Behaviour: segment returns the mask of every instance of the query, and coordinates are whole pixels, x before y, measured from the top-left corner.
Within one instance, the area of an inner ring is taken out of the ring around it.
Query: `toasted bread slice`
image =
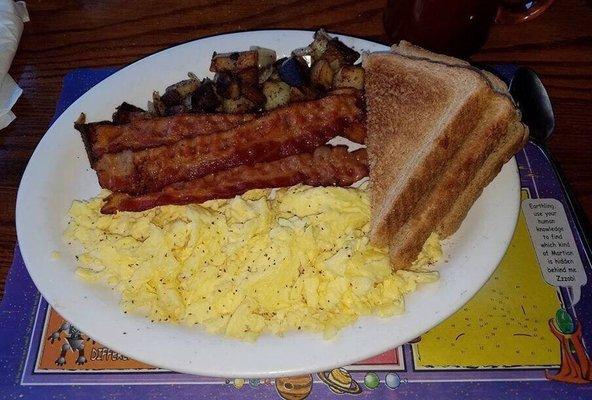
[[[439,234],[441,238],[445,238],[456,232],[462,223],[473,204],[479,197],[484,189],[497,175],[504,164],[512,158],[512,156],[525,146],[528,140],[529,136],[528,128],[518,120],[514,119],[508,129],[508,133],[489,156],[478,170],[474,178],[464,190],[457,199],[441,221],[437,225],[435,231]]]
[[[452,235],[459,227],[473,204],[485,188],[499,172],[504,163],[508,161],[511,157],[525,145],[528,140],[528,128],[520,122],[521,116],[519,109],[515,107],[515,117],[509,121],[507,132],[500,139],[498,144],[484,162],[475,175],[475,177],[458,197],[446,215],[438,225],[436,230],[442,239]],[[409,56],[429,59],[435,61],[447,63],[451,65],[469,66],[469,62],[452,57],[431,52],[402,40],[398,45],[392,45],[392,51]],[[496,91],[510,99],[514,102],[505,83],[495,75],[488,71],[481,71]]]
[[[424,58],[428,60],[435,61],[451,65],[470,67],[472,66],[467,61],[449,56],[436,53],[430,51],[414,45],[406,41],[402,40],[398,45],[393,45],[391,48],[392,51],[402,55],[418,58]],[[491,85],[498,93],[506,95],[511,99],[511,97],[507,91],[507,86],[500,78],[488,71],[480,70],[485,76]]]
[[[451,159],[466,137],[466,133],[472,131],[491,99],[492,90],[486,80],[473,68],[454,66],[423,59],[414,59],[394,53],[372,53],[364,59],[367,112],[367,141],[370,171],[372,221],[370,235],[372,243],[376,245],[387,245],[399,229],[412,216],[419,201],[433,186],[447,161]]]
[[[407,56],[418,58],[423,58],[432,61],[440,62],[446,64],[460,66],[471,66],[470,63],[464,60],[442,54],[436,53],[415,45],[402,39],[399,43],[391,46],[391,51]]]
[[[451,205],[458,202],[467,187],[471,184],[482,165],[495,148],[507,137],[508,126],[515,117],[514,105],[504,96],[496,94],[492,96],[491,103],[488,109],[484,112],[475,128],[469,133],[466,140],[448,163],[431,191],[426,194],[419,202],[417,211],[413,215],[391,240],[389,250],[392,268],[397,269],[408,267],[417,257],[420,252],[425,241],[441,222],[447,214]]]
[[[483,189],[497,174],[504,163],[523,146],[528,137],[527,131],[520,121],[520,114],[507,90],[506,84],[494,75],[486,71],[479,71],[497,93],[492,97],[490,107],[484,112],[476,126],[444,169],[442,176],[420,202],[421,206],[390,241],[389,251],[393,269],[407,268],[415,259],[421,250],[423,244],[431,232],[435,230],[443,237],[449,236],[457,230],[474,202],[479,196]],[[465,61],[433,53],[403,41],[398,45],[393,46],[392,51],[405,56],[436,61],[458,66],[470,67]]]

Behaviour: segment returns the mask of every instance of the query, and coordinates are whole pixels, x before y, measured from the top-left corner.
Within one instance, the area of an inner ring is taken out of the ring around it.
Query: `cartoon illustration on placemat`
[[[303,376],[285,377],[276,378],[275,385],[277,392],[282,399],[289,400],[305,400],[312,391],[313,383],[312,375],[301,375]]]
[[[77,353],[77,357],[75,363],[78,365],[84,365],[87,361],[84,351],[85,341],[92,340],[73,325],[68,322],[64,322],[58,329],[51,334],[48,340],[53,344],[57,341],[61,341],[63,335],[64,342],[62,345],[60,354],[55,362],[58,366],[62,366],[66,364],[66,357],[67,353],[72,352]]]
[[[134,360],[105,346],[89,337],[64,318],[52,308],[48,307],[45,316],[45,322],[43,326],[43,334],[40,339],[39,351],[37,357],[36,370],[46,372],[54,370],[58,371],[66,369],[70,372],[83,372],[91,370],[106,370],[113,371],[118,370],[130,372],[142,372],[150,369],[155,370],[159,369]],[[68,355],[72,353],[74,357]]]
[[[364,379],[364,383],[365,387],[371,390],[373,390],[377,388],[380,384],[380,379],[378,375],[374,372],[369,372],[365,375]]]
[[[362,392],[360,385],[352,377],[350,373],[344,368],[335,368],[328,372],[322,372],[318,373],[318,377],[323,381],[333,393],[340,394],[358,394]]]
[[[405,379],[401,379],[399,375],[395,372],[391,372],[386,374],[385,379],[385,384],[389,389],[394,390],[398,388],[399,388],[402,383],[406,383],[408,381]]]
[[[548,321],[549,326],[552,332],[559,341],[561,345],[561,365],[559,371],[554,375],[545,370],[545,376],[550,380],[560,381],[570,383],[586,384],[592,382],[592,363],[583,344],[581,324],[573,319],[567,311],[561,308],[557,312],[555,318]]]

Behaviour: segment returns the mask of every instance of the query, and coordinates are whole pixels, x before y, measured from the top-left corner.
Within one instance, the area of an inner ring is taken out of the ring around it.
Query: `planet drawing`
[[[362,392],[362,390],[358,383],[354,380],[347,370],[341,368],[337,368],[327,372],[322,372],[318,374],[319,378],[328,386],[330,390],[337,394],[358,394]]]
[[[399,387],[401,383],[401,379],[397,373],[388,373],[385,378],[385,382],[386,386],[390,389],[395,389]]]
[[[370,373],[367,373],[364,379],[364,383],[367,388],[373,390],[379,386],[380,382],[380,380],[377,374],[373,372],[368,372]]]
[[[275,382],[276,390],[281,397],[286,400],[302,400],[309,396],[312,389],[313,380],[311,375],[301,375],[303,376],[286,377],[276,378]]]
[[[233,385],[236,387],[234,388],[240,389],[244,386],[245,382],[246,381],[242,378],[236,378],[235,380],[234,378]]]

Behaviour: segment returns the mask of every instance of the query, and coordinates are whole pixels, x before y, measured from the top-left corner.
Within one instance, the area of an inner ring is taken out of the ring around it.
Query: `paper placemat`
[[[193,399],[233,398],[240,399],[333,399],[345,394],[376,398],[422,399],[426,398],[453,399],[464,396],[486,399],[513,398],[554,398],[571,399],[592,397],[592,364],[590,360],[592,341],[592,302],[590,250],[585,242],[569,199],[544,149],[530,142],[517,156],[522,188],[522,208],[511,245],[496,272],[474,298],[449,319],[412,342],[357,364],[318,374],[274,379],[212,378],[175,373],[135,361],[100,344],[65,320],[49,306],[37,291],[26,270],[17,245],[0,311],[0,397],[36,399],[159,398]],[[109,69],[77,69],[66,76],[56,116],[91,87],[117,70]],[[515,69],[511,66],[497,66],[498,73],[507,79]]]

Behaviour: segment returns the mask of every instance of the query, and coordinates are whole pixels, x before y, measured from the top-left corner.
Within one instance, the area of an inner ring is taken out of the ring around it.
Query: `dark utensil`
[[[553,111],[549,97],[544,86],[535,72],[527,68],[520,67],[516,71],[510,84],[510,92],[515,100],[518,104],[522,113],[523,122],[529,127],[531,140],[543,145],[551,135],[555,126],[555,120]]]
[[[590,225],[585,213],[573,193],[559,165],[547,148],[546,143],[553,132],[555,125],[555,119],[549,96],[543,84],[535,72],[527,68],[519,67],[516,71],[510,83],[510,92],[517,103],[522,113],[522,120],[528,126],[531,140],[539,146],[548,158],[561,184],[570,206],[576,215],[575,222],[584,242],[589,248]]]

